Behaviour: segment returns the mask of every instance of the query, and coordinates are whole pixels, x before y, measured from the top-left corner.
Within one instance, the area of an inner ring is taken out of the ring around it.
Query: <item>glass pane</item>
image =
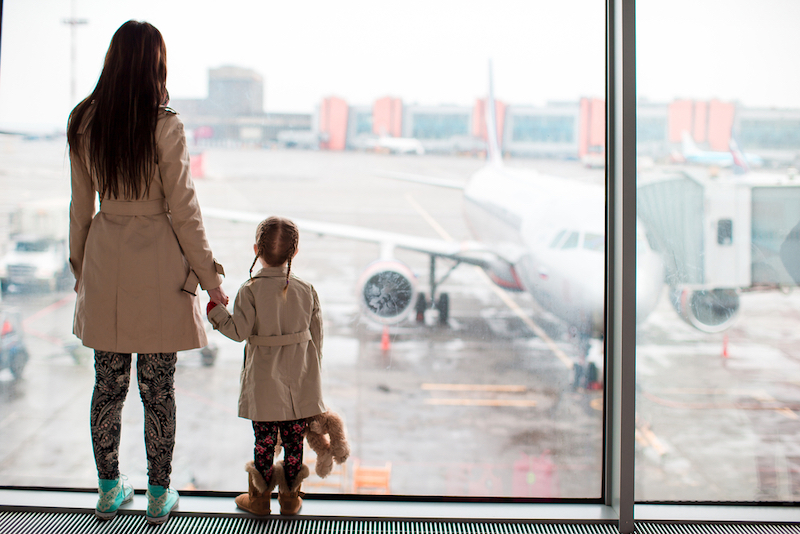
[[[646,282],[660,288],[660,299],[652,313],[638,312],[636,500],[641,501],[798,501],[800,495],[800,362],[797,351],[800,302],[796,226],[800,220],[800,190],[796,177],[800,151],[800,104],[797,69],[787,68],[784,52],[800,45],[794,22],[800,14],[800,6],[791,2],[772,1],[758,4],[706,2],[659,2],[637,1],[639,219],[659,261],[645,261],[639,256],[637,289],[644,291]],[[663,267],[663,278],[650,275]]]
[[[604,9],[602,3],[580,0],[542,5],[530,2],[395,2],[295,3],[143,1],[123,6],[97,0],[62,2],[43,11],[30,2],[4,1],[0,98],[0,245],[2,256],[3,369],[0,373],[0,485],[95,487],[96,474],[88,421],[94,377],[94,353],[72,334],[76,298],[66,261],[70,172],[64,129],[71,108],[94,89],[111,36],[128,17],[151,22],[162,32],[168,50],[170,103],[185,125],[192,172],[211,248],[227,274],[222,288],[233,298],[249,276],[256,222],[271,213],[290,217],[299,223],[302,237],[291,271],[316,286],[324,320],[323,398],[344,419],[353,455],[327,478],[309,477],[304,491],[486,497],[601,498],[602,447],[604,171],[603,167]],[[244,344],[227,339],[207,325],[209,346],[179,353],[176,374],[177,436],[171,481],[176,488],[235,491],[246,487],[245,462],[254,456],[251,422],[237,417]],[[134,374],[122,416],[121,469],[139,489],[147,479],[142,427],[144,418]],[[503,157],[487,166],[487,105],[489,59],[493,62],[496,122]],[[566,229],[570,241],[563,247],[550,247]],[[368,469],[377,473],[377,488],[365,484]],[[170,313],[155,306],[145,314]],[[203,312],[209,297],[200,291]]]

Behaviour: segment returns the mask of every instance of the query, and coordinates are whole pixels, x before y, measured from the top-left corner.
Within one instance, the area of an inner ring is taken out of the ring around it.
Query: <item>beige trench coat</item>
[[[241,390],[239,402],[239,417],[262,422],[295,420],[314,416],[326,411],[322,398],[321,375],[322,321],[318,297],[312,285],[292,275],[285,300],[282,293],[286,278],[286,267],[265,267],[242,285],[236,297],[232,316],[224,306],[216,306],[209,312],[209,321],[224,335],[236,341],[247,340],[241,379]]]
[[[101,199],[99,212],[94,213],[98,184],[86,169],[86,149],[81,157],[71,150],[70,266],[79,284],[73,330],[86,346],[98,350],[122,353],[164,353],[203,347],[207,342],[202,315],[196,294],[198,280],[204,290],[220,287],[222,269],[214,261],[206,236],[190,173],[190,167],[183,126],[174,111],[163,107],[159,112],[156,130],[158,163],[147,197],[133,201]],[[84,135],[92,116],[88,113],[80,134]]]

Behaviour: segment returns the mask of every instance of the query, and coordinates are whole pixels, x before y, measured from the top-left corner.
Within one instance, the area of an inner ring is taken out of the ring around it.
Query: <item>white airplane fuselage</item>
[[[464,193],[466,220],[477,241],[495,244],[509,242],[521,247],[526,252],[512,264],[522,289],[529,292],[542,307],[577,329],[582,335],[598,336],[603,334],[605,303],[605,192],[603,186],[576,180],[542,175],[534,171],[512,169],[498,165],[489,164],[474,174]],[[655,307],[663,285],[663,265],[659,256],[650,246],[640,225],[638,229],[637,250],[637,319],[643,320]]]

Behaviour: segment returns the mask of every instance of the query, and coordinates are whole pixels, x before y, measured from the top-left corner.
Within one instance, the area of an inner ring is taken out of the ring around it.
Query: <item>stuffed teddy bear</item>
[[[309,422],[306,437],[309,447],[316,453],[317,457],[315,472],[320,478],[324,478],[330,474],[334,461],[338,464],[344,463],[350,455],[350,448],[345,433],[343,421],[338,414],[329,409],[328,411],[313,417]]]

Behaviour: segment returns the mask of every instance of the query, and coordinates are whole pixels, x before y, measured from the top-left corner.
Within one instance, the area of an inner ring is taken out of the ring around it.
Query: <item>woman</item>
[[[100,77],[93,93],[75,107],[70,116],[67,135],[70,148],[72,195],[70,214],[70,264],[76,280],[77,297],[73,331],[87,347],[94,348],[96,377],[91,410],[91,433],[99,480],[99,498],[95,514],[102,519],[113,518],[121,504],[130,500],[134,492],[117,469],[122,409],[129,385],[131,353],[137,353],[137,377],[145,414],[145,439],[148,463],[147,522],[158,524],[165,522],[178,500],[178,493],[169,486],[175,434],[174,374],[177,351],[203,347],[207,342],[196,290],[198,282],[214,302],[226,304],[228,299],[221,287],[223,271],[211,254],[189,170],[189,158],[182,124],[173,110],[168,109],[166,50],[160,31],[146,22],[127,21],[113,36]],[[95,194],[100,198],[100,211],[95,215]]]

